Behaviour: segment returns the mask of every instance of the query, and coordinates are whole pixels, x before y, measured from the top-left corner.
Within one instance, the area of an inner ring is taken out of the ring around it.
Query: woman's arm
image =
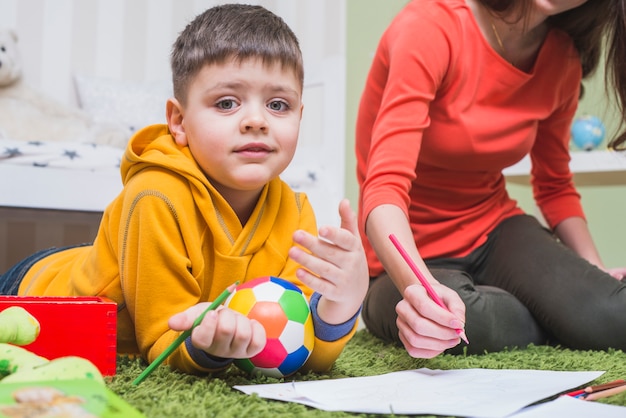
[[[560,240],[580,256],[599,268],[607,272],[617,279],[622,279],[626,272],[626,268],[607,269],[604,265],[599,254],[585,220],[579,217],[571,217],[564,220],[556,226],[555,233]]]
[[[398,317],[397,321],[400,337],[407,351],[411,356],[421,358],[431,358],[456,345],[461,341],[455,329],[464,327],[465,317],[465,306],[456,292],[449,288],[440,284],[432,275],[426,266],[417,249],[408,220],[402,209],[394,205],[380,205],[371,211],[366,222],[366,232],[369,240],[386,270],[403,297],[396,307]],[[389,239],[389,234],[394,234],[435,290],[449,310],[439,307],[427,294],[425,290]]]
[[[577,217],[571,217],[564,220],[556,226],[555,233],[562,242],[583,258],[602,269],[605,269],[592,238],[586,222],[583,218]]]
[[[391,204],[384,204],[377,207],[371,211],[366,222],[366,234],[379,259],[401,293],[410,285],[420,284],[418,280],[401,257],[389,239],[389,235],[393,233],[404,247],[419,269],[433,285],[438,283],[426,266],[417,249],[408,220],[401,208]]]

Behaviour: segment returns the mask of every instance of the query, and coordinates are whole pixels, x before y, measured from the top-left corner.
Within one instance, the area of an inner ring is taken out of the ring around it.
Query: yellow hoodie
[[[296,193],[278,177],[267,184],[248,222],[242,226],[234,211],[210,183],[192,157],[189,148],[177,146],[165,125],[154,125],[139,131],[130,141],[121,164],[123,190],[106,209],[93,245],[74,248],[55,253],[37,262],[24,277],[19,289],[19,295],[104,296],[118,303],[118,352],[139,353],[150,363],[180,334],[169,329],[167,322],[171,316],[201,302],[212,301],[228,286],[237,281],[243,282],[262,276],[275,276],[294,282],[310,299],[312,291],[296,279],[295,272],[299,266],[288,257],[288,249],[293,246],[292,233],[300,228],[316,235],[317,231],[313,210],[305,195]],[[318,334],[328,334],[329,325],[316,318],[316,342],[306,367],[320,372],[330,368],[355,330],[356,321],[351,321],[334,341],[323,341]],[[212,368],[195,361],[189,351],[188,344],[183,344],[166,360],[172,367],[190,373],[209,372]]]

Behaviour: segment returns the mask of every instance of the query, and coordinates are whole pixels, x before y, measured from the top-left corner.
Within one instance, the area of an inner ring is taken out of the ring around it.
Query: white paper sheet
[[[503,370],[481,369],[443,370],[417,369],[374,376],[303,382],[257,385],[239,385],[234,388],[248,394],[255,393],[264,398],[300,403],[324,410],[363,413],[428,414],[489,418],[505,417],[533,403],[587,383],[603,375],[603,371],[576,372],[529,370]]]
[[[586,401],[566,396],[562,396],[553,401],[529,407],[515,414],[510,416],[510,418],[553,418],[557,417],[578,418],[588,418],[592,417],[599,418],[622,418],[626,417],[626,407],[614,406],[591,401]]]

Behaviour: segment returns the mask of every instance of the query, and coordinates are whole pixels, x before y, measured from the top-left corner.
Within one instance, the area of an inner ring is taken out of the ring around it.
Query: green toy
[[[90,379],[104,384],[103,376],[97,367],[90,361],[81,357],[73,356],[62,357],[51,360],[38,355],[20,346],[29,344],[35,341],[39,334],[40,324],[30,313],[21,307],[13,306],[0,311],[0,384],[22,382],[81,379]]]
[[[81,357],[72,356],[58,358],[29,368],[21,369],[19,372],[10,374],[1,380],[0,384],[22,382],[48,381],[82,379],[89,379],[104,384],[104,379],[97,367],[90,361]]]
[[[51,360],[45,358],[37,355],[21,347],[10,344],[0,343],[0,377],[2,377],[0,384],[7,383],[58,380],[83,379],[89,379],[104,383],[104,379],[98,368],[90,361],[81,357],[73,356],[62,357]]]
[[[22,346],[27,345],[35,341],[39,334],[40,330],[40,325],[36,318],[23,308],[18,306],[11,306],[0,312],[0,343],[9,343]]]
[[[37,355],[21,347],[15,345],[4,343],[0,343],[0,377],[3,378],[0,382],[4,382],[4,377],[36,367],[49,362],[46,358]]]

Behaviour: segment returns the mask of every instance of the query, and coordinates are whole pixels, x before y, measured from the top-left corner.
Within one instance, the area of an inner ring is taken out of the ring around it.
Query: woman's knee
[[[579,308],[577,315],[561,321],[561,327],[555,327],[555,333],[559,343],[570,348],[585,350],[605,350],[611,348],[622,350],[626,350],[626,286],[622,286],[621,290],[607,297],[602,301],[591,300]]]
[[[525,306],[511,294],[501,289],[488,286],[475,286],[469,275],[461,271],[446,269],[432,269],[431,271],[438,281],[456,291],[464,302],[466,307],[466,332],[471,344],[467,347],[468,353],[480,353],[498,351],[507,348],[526,346],[531,343],[542,344],[547,341],[546,335]],[[372,334],[386,341],[400,343],[396,321],[397,315],[395,308],[402,296],[388,276],[384,275],[372,280],[363,308],[362,317],[365,325]],[[463,353],[465,344],[460,345],[448,351],[448,353]]]
[[[384,274],[371,280],[368,292],[364,302],[361,316],[366,327],[372,334],[388,342],[400,343],[398,327],[396,323],[397,315],[395,308],[398,302],[403,298],[388,275]]]
[[[546,334],[526,307],[511,294],[501,289],[488,286],[478,286],[469,288],[465,286],[459,293],[466,304],[466,320],[465,331],[471,344],[466,349],[469,354],[481,354],[485,352],[496,352],[507,348],[524,347],[530,344],[544,344],[548,341]],[[464,352],[464,346],[460,345],[448,351],[451,354]]]

